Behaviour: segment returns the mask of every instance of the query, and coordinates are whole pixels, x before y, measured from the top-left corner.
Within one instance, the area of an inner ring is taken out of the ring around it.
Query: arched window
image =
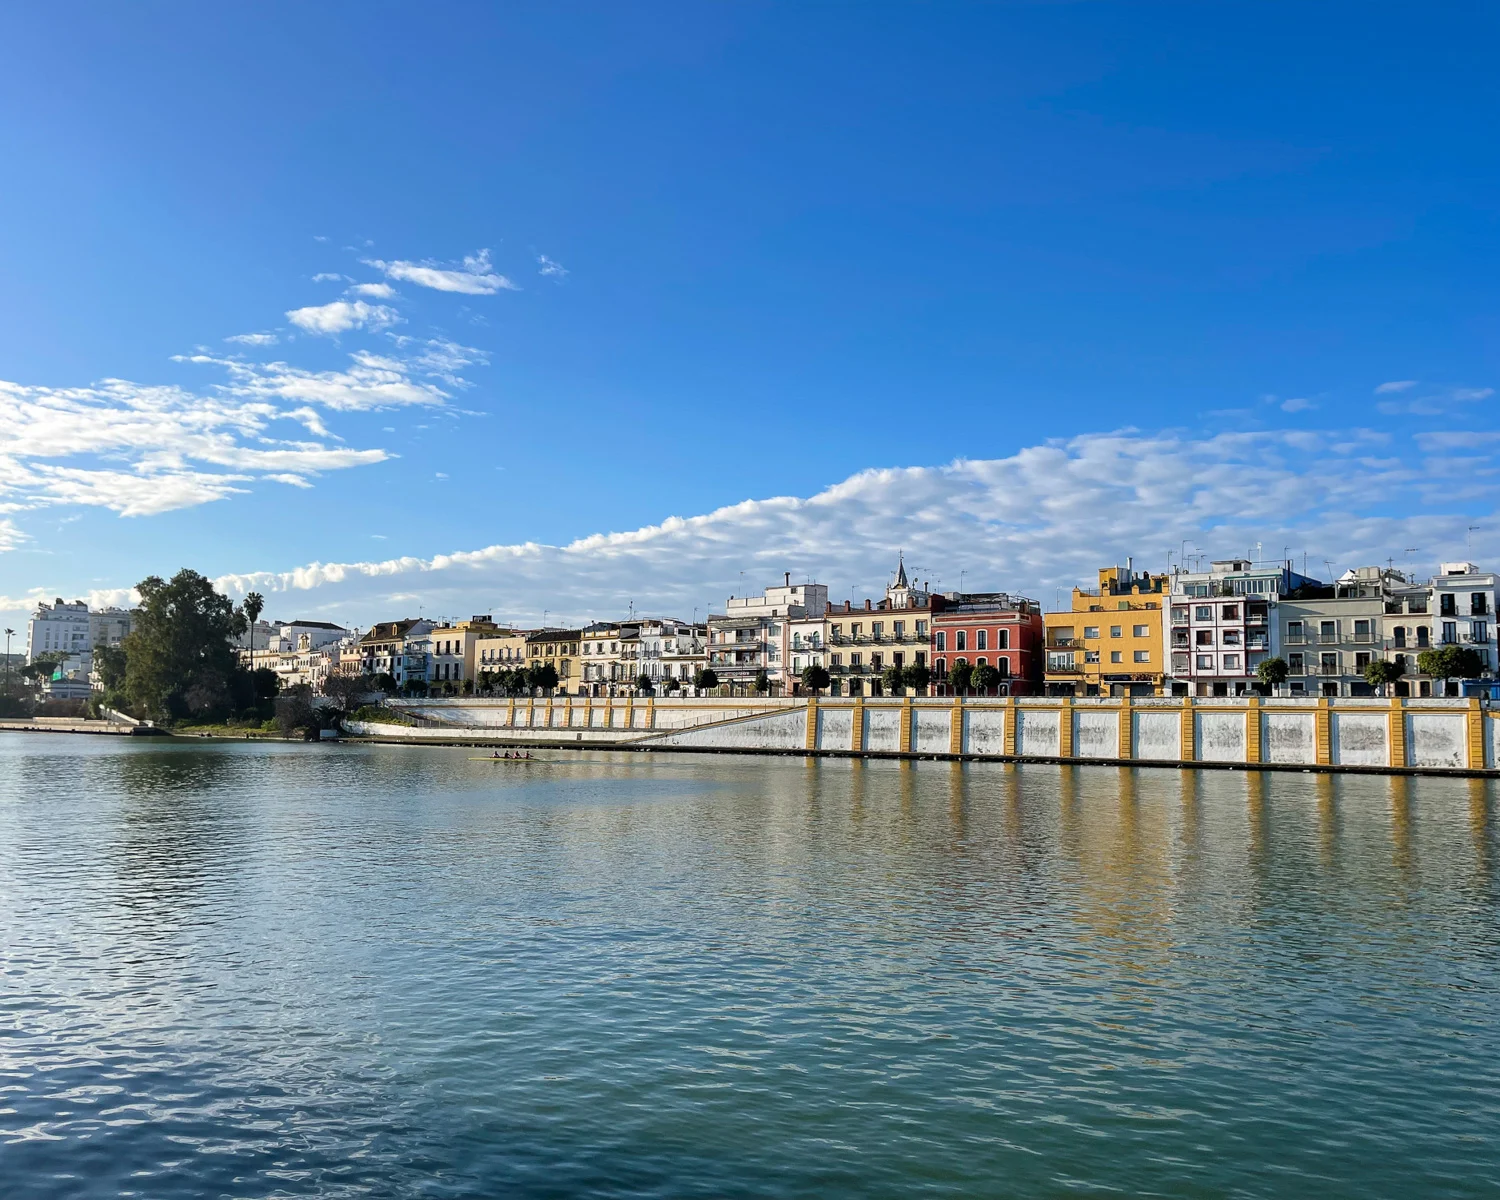
[[[983,666],[987,665],[987,658],[981,655],[976,661],[976,666]]]
[[[996,666],[1002,678],[1009,678],[1011,674],[1010,661],[1007,657],[997,659]]]
[[[1010,649],[1009,630],[1001,628],[998,632],[997,649]]]
[[[934,673],[940,677],[946,676],[947,672],[947,664],[945,659],[937,659],[934,663]]]

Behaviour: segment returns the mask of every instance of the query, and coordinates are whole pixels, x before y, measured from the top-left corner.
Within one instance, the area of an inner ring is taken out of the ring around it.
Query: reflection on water
[[[19,1195],[1016,1195],[1493,1195],[1500,1191],[1495,789],[1490,781],[1109,768],[601,754],[505,768],[440,748],[166,745],[23,734],[0,740],[0,1171]]]

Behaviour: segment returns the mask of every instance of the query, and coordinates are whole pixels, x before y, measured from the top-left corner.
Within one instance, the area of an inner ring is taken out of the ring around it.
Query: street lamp
[[[9,695],[10,689],[10,671],[11,667],[10,650],[10,640],[15,631],[10,628],[4,628],[4,634],[6,638],[5,679],[5,686],[6,694]]]

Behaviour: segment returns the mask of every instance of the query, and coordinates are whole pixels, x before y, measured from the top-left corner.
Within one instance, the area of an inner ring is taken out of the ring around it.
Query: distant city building
[[[751,692],[756,677],[764,670],[772,694],[785,694],[790,692],[790,622],[821,618],[828,608],[828,587],[819,583],[790,584],[790,573],[784,574],[784,585],[769,587],[759,596],[729,598],[725,613],[708,617],[708,667],[735,692]]]
[[[934,692],[939,695],[952,694],[947,679],[952,668],[962,661],[973,667],[992,666],[998,671],[1001,679],[994,694],[1023,696],[1039,694],[1043,688],[1045,627],[1038,601],[1005,593],[951,593],[944,595],[942,607],[932,618],[931,654]]]
[[[898,559],[898,568],[881,601],[865,600],[861,607],[848,600],[827,610],[818,632],[807,622],[792,622],[791,669],[794,693],[800,691],[800,674],[806,665],[823,665],[830,675],[830,695],[880,695],[887,691],[883,676],[888,669],[927,665],[933,616],[945,606],[947,599],[909,581],[903,561]]]
[[[360,672],[369,675],[389,674],[398,686],[402,686],[410,679],[427,680],[427,655],[420,645],[435,627],[431,621],[410,618],[392,622],[376,623],[358,642]]]
[[[92,649],[92,627],[88,605],[82,601],[65,602],[60,596],[53,604],[40,603],[28,625],[27,658],[28,663],[45,654],[71,654],[86,653]]]
[[[1047,694],[1061,696],[1146,696],[1161,693],[1165,670],[1162,611],[1171,577],[1134,571],[1132,559],[1125,566],[1099,568],[1097,589],[1073,588],[1070,611],[1045,613],[1046,641],[1045,679]]]

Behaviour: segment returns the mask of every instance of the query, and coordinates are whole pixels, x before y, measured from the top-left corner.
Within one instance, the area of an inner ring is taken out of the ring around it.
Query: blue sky
[[[894,549],[907,549],[933,577],[1047,594],[1128,553],[1156,568],[1185,537],[1213,555],[1290,546],[1340,566],[1417,549],[1418,562],[1492,551],[1496,357],[1497,19],[1485,6],[1126,4],[993,5],[267,6],[237,10],[181,5],[10,10],[0,31],[0,411],[0,598],[16,614],[37,594],[113,596],[143,576],[191,565],[236,587],[270,588],[273,613],[369,621],[405,611],[606,615],[619,605],[690,610],[789,570],[859,595],[880,584]]]

